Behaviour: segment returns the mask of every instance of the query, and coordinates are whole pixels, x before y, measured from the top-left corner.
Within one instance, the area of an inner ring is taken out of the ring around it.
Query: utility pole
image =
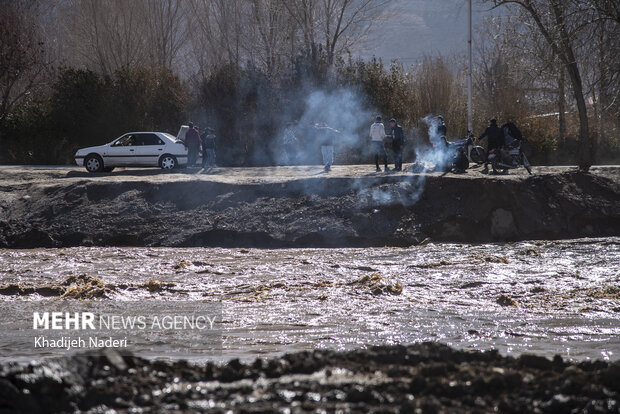
[[[468,74],[467,78],[468,94],[468,130],[473,134],[473,127],[472,104],[472,0],[469,0],[468,15]]]

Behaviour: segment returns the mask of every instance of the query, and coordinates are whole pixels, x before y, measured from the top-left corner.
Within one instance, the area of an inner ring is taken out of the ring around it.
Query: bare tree
[[[106,74],[110,74],[120,69],[134,67],[149,62],[149,56],[146,46],[149,40],[145,33],[145,18],[142,6],[139,2],[129,2],[122,0],[109,0],[104,2],[97,0],[70,0],[65,22],[67,40],[73,53],[67,57],[70,64],[82,64],[96,71]]]
[[[323,7],[325,18],[323,25],[324,27],[325,44],[327,52],[328,63],[333,64],[335,56],[340,53],[348,50],[358,43],[367,36],[375,23],[379,20],[381,15],[388,3],[386,0],[323,0]]]
[[[598,142],[608,149],[608,126],[610,118],[614,113],[619,116],[618,107],[618,101],[620,97],[620,60],[617,53],[620,49],[620,21],[618,17],[619,7],[617,3],[603,0],[571,0],[569,3],[571,15],[579,16],[572,24],[575,29],[571,32],[575,35],[573,41],[575,55],[580,67],[584,88],[584,96],[592,109],[594,132],[592,136],[598,138]]]
[[[520,49],[518,27],[512,19],[498,18],[491,18],[483,25],[484,29],[479,36],[479,40],[475,42],[478,58],[476,59],[477,67],[474,73],[474,82],[475,90],[482,114],[486,117],[485,121],[495,117],[513,121],[527,115],[528,109],[524,99],[527,89],[533,89],[535,80],[531,70],[523,70],[522,65],[527,67]],[[517,39],[515,44],[511,44],[512,39]]]
[[[193,51],[191,58],[196,60],[203,75],[207,73],[209,68],[228,64],[238,65],[242,62],[244,37],[246,38],[248,17],[248,0],[188,0],[188,18],[191,23],[191,33],[190,38],[193,45]]]
[[[566,136],[566,102],[565,67],[551,51],[546,41],[538,30],[532,30],[530,17],[524,13],[510,16],[493,17],[486,20],[476,44],[478,70],[474,73],[477,97],[488,116],[497,115],[514,120],[524,119],[530,115],[541,115],[558,112],[558,135],[561,143]]]
[[[306,55],[311,57],[313,61],[317,61],[319,57],[318,43],[316,39],[318,6],[318,0],[282,0],[287,10],[301,34],[303,47]]]
[[[560,66],[558,69],[557,81],[558,85],[558,100],[557,104],[558,112],[558,130],[560,142],[565,142],[567,133],[566,118],[566,83],[565,70],[564,66]]]
[[[288,54],[288,45],[295,39],[291,39],[295,29],[283,3],[281,0],[248,0],[252,6],[252,20],[254,24],[251,25],[252,33],[257,34],[250,37],[255,41],[247,43],[251,46],[247,52],[251,55],[256,55],[258,59],[268,75],[273,75],[283,68],[285,57],[290,57]]]
[[[572,1],[550,0],[492,0],[496,6],[514,4],[521,8],[531,19],[535,28],[544,38],[554,54],[559,58],[564,65],[570,81],[579,116],[579,132],[580,150],[578,162],[580,170],[588,171],[593,162],[593,149],[589,134],[588,116],[581,73],[575,53],[575,42],[578,37],[576,32],[583,22],[583,15],[575,12]]]
[[[416,101],[420,107],[420,114],[446,114],[450,108],[452,93],[454,87],[455,81],[448,65],[442,57],[429,57],[428,55],[417,69],[415,80],[415,89],[417,97]]]
[[[306,53],[316,60],[320,52],[325,52],[328,65],[333,65],[336,56],[344,51],[348,50],[362,40],[369,32],[374,24],[380,17],[389,0],[282,0],[291,16],[295,21],[301,32]]]
[[[25,1],[7,0],[0,0],[0,125],[4,122],[14,107],[44,81],[45,71],[48,65],[43,43],[36,30],[36,19],[32,18],[35,11],[32,5]]]
[[[620,23],[620,4],[615,0],[593,0],[591,3],[596,9],[600,17],[604,19],[609,19],[615,21],[616,23]]]
[[[593,65],[595,70],[594,81],[592,87],[596,91],[592,94],[597,95],[598,134],[601,143],[608,144],[607,125],[615,113],[616,118],[620,121],[620,57],[618,51],[620,51],[620,26],[619,11],[620,7],[616,4],[602,4],[610,9],[615,7],[616,19],[608,19],[609,11],[597,6],[597,22],[592,26],[596,39],[596,43],[598,65]],[[599,5],[603,1],[595,1],[595,5]],[[616,137],[620,142],[620,130]]]
[[[146,0],[141,4],[143,8],[142,14],[146,17],[145,32],[149,36],[148,48],[150,55],[150,60],[155,66],[171,69],[173,68],[173,64],[181,49],[186,44],[188,33],[188,20],[184,14],[181,0]]]
[[[67,45],[63,51],[65,63],[74,66],[84,66],[97,72],[111,74],[120,69],[144,66],[172,69],[177,61],[182,50],[188,42],[188,20],[183,0],[136,0],[132,1],[118,0],[68,0],[59,7],[62,30],[58,30],[60,38],[59,42]]]

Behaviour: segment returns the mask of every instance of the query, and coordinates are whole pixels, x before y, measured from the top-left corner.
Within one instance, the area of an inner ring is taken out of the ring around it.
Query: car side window
[[[141,145],[164,145],[164,143],[157,135],[153,134],[140,134],[140,141]]]
[[[133,135],[127,135],[121,138],[112,145],[113,147],[128,146],[132,146],[136,145],[136,137]]]

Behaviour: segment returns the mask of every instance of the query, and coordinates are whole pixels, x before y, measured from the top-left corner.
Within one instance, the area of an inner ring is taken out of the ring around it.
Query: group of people
[[[380,157],[383,157],[384,165],[384,171],[390,171],[388,164],[388,159],[386,149],[386,140],[390,145],[393,153],[394,163],[395,164],[394,171],[402,171],[402,157],[404,145],[404,136],[402,127],[393,118],[389,122],[390,133],[386,134],[384,125],[380,116],[377,116],[375,122],[371,125],[369,134],[371,142],[371,149],[373,154],[377,172],[381,171],[379,164]],[[475,140],[479,141],[488,138],[488,147],[487,151],[497,151],[502,157],[506,148],[513,147],[519,145],[523,148],[524,139],[521,133],[514,123],[508,122],[499,127],[496,119],[492,119],[486,130]],[[447,136],[447,128],[442,116],[437,116],[432,119],[432,126],[435,130],[430,138],[432,145],[448,146]],[[480,172],[488,173],[488,166],[489,162],[488,157],[485,160],[484,169]]]
[[[383,157],[384,165],[384,172],[390,171],[388,164],[388,160],[387,153],[385,149],[385,140],[390,141],[392,150],[394,155],[394,171],[402,171],[402,157],[404,145],[404,133],[402,127],[398,124],[394,118],[389,121],[390,130],[390,134],[387,134],[381,116],[377,116],[374,123],[371,125],[369,134],[371,142],[371,150],[374,157],[377,172],[381,171],[379,164],[380,157]]]
[[[487,151],[497,151],[500,155],[500,157],[504,155],[504,148],[513,146],[517,142],[523,141],[523,137],[521,133],[514,123],[510,122],[506,123],[500,127],[498,125],[496,119],[491,119],[489,125],[481,135],[477,139],[478,141],[487,138],[488,140]],[[485,173],[489,173],[488,166],[489,163],[488,158],[485,160],[484,169],[480,172]]]
[[[375,159],[377,171],[381,171],[379,164],[379,157],[383,157],[385,172],[390,171],[388,164],[388,157],[385,148],[386,141],[389,141],[392,150],[394,154],[395,171],[402,171],[402,156],[404,145],[404,133],[402,127],[393,119],[389,120],[390,133],[386,135],[386,130],[381,118],[379,115],[375,120],[370,129],[371,149]],[[334,147],[339,135],[341,132],[331,127],[324,123],[316,123],[310,127],[316,141],[320,145],[323,164],[325,172],[329,172],[334,161]],[[283,135],[283,141],[287,162],[290,164],[295,164],[297,160],[298,147],[299,143],[296,134],[296,122],[292,122],[287,125]]]
[[[387,135],[381,116],[378,116],[370,128],[371,150],[374,155],[377,171],[381,171],[379,164],[379,156],[383,157],[385,172],[390,171],[388,164],[388,157],[384,145],[388,140],[394,155],[394,171],[402,171],[402,154],[404,146],[404,133],[402,128],[393,118],[389,122],[390,131]],[[215,146],[216,136],[213,128],[208,128],[201,134],[198,127],[191,122],[185,134],[184,143],[188,151],[188,166],[194,166],[200,153],[202,152],[202,168],[215,167]],[[334,162],[334,148],[340,131],[333,128],[324,123],[315,123],[310,128],[321,151],[322,159],[325,172],[329,172]],[[297,132],[297,122],[291,122],[286,125],[283,135],[282,141],[286,163],[292,165],[297,164],[300,143]]]
[[[385,172],[391,171],[388,164],[388,157],[386,146],[390,148],[393,155],[394,166],[393,171],[402,171],[403,155],[405,140],[403,129],[393,117],[389,122],[389,132],[387,133],[381,116],[377,116],[369,131],[370,145],[377,172],[382,172],[379,162],[382,157]],[[190,122],[184,141],[188,151],[188,166],[194,166],[201,151],[203,156],[202,161],[203,168],[215,167],[216,134],[212,128],[208,128],[201,134],[197,126]],[[506,146],[517,140],[521,141],[522,137],[520,132],[513,123],[507,123],[500,128],[496,119],[491,119],[490,124],[477,140],[488,138],[488,151],[494,150],[501,151]],[[324,123],[316,123],[310,127],[318,145],[320,146],[324,170],[329,173],[334,162],[334,147],[340,132]],[[287,124],[282,137],[283,148],[287,164],[292,165],[298,163],[299,141],[297,133],[297,121]],[[437,133],[436,139],[447,144],[446,136],[447,130],[443,117],[439,116],[433,119]],[[488,172],[488,159],[484,167],[483,173]]]
[[[195,164],[201,151],[202,153],[202,168],[216,167],[215,161],[216,137],[214,128],[206,128],[204,132],[200,134],[199,128],[191,122],[188,125],[189,128],[186,133],[184,142],[188,152],[188,166],[193,167]]]

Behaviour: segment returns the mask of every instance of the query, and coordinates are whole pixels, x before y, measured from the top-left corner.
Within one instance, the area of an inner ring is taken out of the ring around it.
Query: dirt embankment
[[[472,171],[465,175],[411,174],[377,175],[357,173],[341,166],[329,175],[316,175],[297,170],[269,170],[260,177],[252,177],[249,171],[217,171],[212,175],[164,174],[156,170],[130,170],[99,176],[94,176],[72,170],[41,173],[0,170],[0,248],[64,247],[83,245],[152,246],[250,246],[254,247],[363,246],[408,246],[428,239],[443,241],[477,242],[620,235],[620,169],[611,167],[595,169],[589,174],[567,169],[553,169],[531,176],[516,175],[491,177]]]
[[[620,362],[608,363],[603,361],[568,363],[558,356],[552,360],[532,355],[523,355],[518,358],[502,357],[496,352],[473,352],[457,351],[435,342],[408,346],[385,346],[347,352],[324,350],[291,354],[270,360],[258,359],[249,365],[233,360],[222,366],[210,363],[197,365],[180,362],[149,361],[133,356],[122,356],[109,349],[87,356],[83,355],[46,361],[23,367],[13,365],[0,368],[0,412],[71,412],[75,411],[102,412],[106,409],[169,412],[279,412],[287,409],[291,412],[337,411],[362,413],[387,412],[542,413],[617,413],[620,408]]]

